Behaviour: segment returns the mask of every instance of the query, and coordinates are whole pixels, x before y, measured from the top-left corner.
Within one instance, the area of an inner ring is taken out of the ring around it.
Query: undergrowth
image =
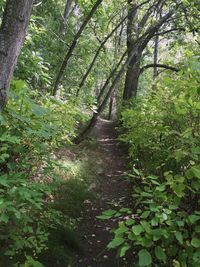
[[[158,83],[155,91],[145,97],[134,102],[132,107],[125,109],[122,114],[122,123],[123,133],[120,138],[122,142],[128,144],[132,167],[132,172],[129,177],[133,183],[133,199],[135,204],[133,208],[127,207],[119,211],[112,210],[103,213],[99,219],[109,219],[113,217],[119,217],[119,223],[118,228],[112,230],[114,238],[108,245],[109,249],[118,249],[118,256],[124,257],[128,251],[136,254],[136,266],[151,266],[198,267],[200,260],[200,229],[199,225],[200,219],[199,199],[200,185],[200,113],[199,62],[194,58],[189,61],[184,69],[170,78],[164,77]]]
[[[78,160],[67,155],[60,158],[56,154],[61,145],[66,147],[71,145],[71,141],[75,135],[80,123],[84,122],[87,118],[74,102],[57,100],[46,96],[42,96],[36,91],[30,90],[27,84],[20,80],[14,80],[9,94],[10,98],[6,108],[0,116],[0,169],[1,173],[0,178],[0,258],[1,266],[39,266],[43,263],[48,267],[48,262],[52,262],[54,266],[64,266],[71,261],[71,252],[80,249],[77,237],[74,232],[83,201],[89,196],[88,187],[93,175],[93,170],[86,158]]]

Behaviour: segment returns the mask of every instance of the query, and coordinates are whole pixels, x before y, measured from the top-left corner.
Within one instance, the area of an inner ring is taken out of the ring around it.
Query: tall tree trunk
[[[153,73],[153,78],[155,79],[158,75],[158,71],[157,67],[158,61],[158,52],[159,40],[159,36],[158,33],[155,37],[154,44],[154,65],[155,65]]]
[[[114,110],[115,96],[115,91],[113,91],[110,97],[109,107],[108,120],[111,120],[113,117]]]
[[[5,105],[7,96],[7,91],[9,88],[11,80],[20,51],[25,35],[27,27],[28,26],[34,0],[7,0],[3,17],[2,23],[0,29],[0,112]]]
[[[68,65],[69,60],[71,57],[73,52],[76,47],[78,40],[82,34],[83,31],[94,14],[103,0],[97,0],[89,13],[83,22],[79,30],[76,35],[75,35],[73,40],[65,57],[61,65],[57,76],[55,82],[54,87],[52,93],[53,96],[55,96],[57,92],[58,88],[62,78],[63,78],[64,72],[66,69]]]
[[[73,0],[67,0],[65,7],[64,13],[63,15],[63,19],[61,23],[60,30],[61,33],[64,34],[65,28],[69,18],[69,16],[71,12]]]
[[[138,51],[131,60],[127,69],[125,81],[125,85],[123,95],[123,100],[128,100],[133,97],[136,96],[137,92],[139,76],[140,71],[140,67],[141,53]],[[137,4],[132,0],[128,0],[128,12],[127,33],[127,41],[128,57],[131,57],[130,56],[135,44],[134,43],[135,39],[137,39],[139,34],[138,30],[137,19],[137,8],[136,10]]]
[[[131,98],[136,96],[138,88],[139,77],[140,73],[140,69],[141,53],[136,53],[136,54],[131,61],[129,65],[126,73],[125,84],[123,95],[123,100],[126,100],[124,101],[131,99]]]

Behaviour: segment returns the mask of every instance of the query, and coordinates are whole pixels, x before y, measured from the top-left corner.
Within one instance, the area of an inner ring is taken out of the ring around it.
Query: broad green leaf
[[[122,208],[118,211],[121,212],[126,213],[131,211],[131,209],[129,208]]]
[[[144,233],[144,228],[140,225],[136,225],[132,227],[132,232],[136,235],[140,235],[143,231]]]
[[[141,221],[140,223],[144,229],[147,233],[151,233],[151,229],[150,224],[146,221]]]
[[[198,249],[193,255],[193,260],[198,263],[200,262],[200,249]]]
[[[124,233],[128,231],[130,229],[123,225],[121,226],[116,230],[113,232],[117,235],[119,235]]]
[[[199,178],[200,180],[200,166],[194,166],[190,168],[186,173],[187,177],[191,179],[194,177]]]
[[[109,243],[107,246],[109,249],[113,249],[119,246],[125,242],[124,238],[118,237],[115,238],[110,242]]]
[[[177,240],[178,240],[180,244],[183,244],[183,236],[181,232],[177,231],[176,233],[175,231],[175,236]]]
[[[109,216],[113,216],[116,212],[115,210],[105,210],[107,211],[103,211],[102,214],[105,215]]]
[[[200,220],[200,216],[196,215],[190,215],[188,218],[191,224],[193,224]]]
[[[126,253],[131,247],[130,245],[126,244],[124,244],[120,249],[119,255],[121,256],[119,257],[124,257]]]
[[[155,249],[155,254],[158,260],[163,261],[165,263],[166,262],[166,258],[167,258],[165,253],[161,247],[160,246],[156,246]]]
[[[138,254],[139,258],[139,266],[147,266],[151,265],[152,261],[152,258],[150,254],[146,249],[141,249],[143,250],[140,250]]]
[[[140,217],[144,219],[145,219],[149,216],[151,212],[149,211],[144,211]]]
[[[33,114],[39,117],[41,117],[47,114],[48,112],[48,110],[42,107],[41,106],[34,103],[30,103]]]
[[[199,239],[195,237],[193,237],[191,241],[191,245],[196,248],[199,248],[200,246],[200,239]]]
[[[194,176],[200,179],[200,166],[194,166],[196,167],[192,167],[191,170]]]
[[[0,218],[0,222],[8,223],[9,219],[9,216],[7,214],[3,213],[4,214],[1,214]]]
[[[107,211],[103,211],[102,213],[103,214],[95,217],[99,219],[106,220],[112,218],[116,213],[116,211],[114,210],[105,210]]]
[[[9,180],[8,180],[6,175],[4,176],[0,176],[0,185],[4,186],[5,187],[9,187]]]
[[[136,222],[132,219],[128,219],[125,223],[126,223],[126,225],[130,226],[134,224]]]

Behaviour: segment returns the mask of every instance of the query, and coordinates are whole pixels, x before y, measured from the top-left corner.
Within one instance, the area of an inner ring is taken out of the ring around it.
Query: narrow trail
[[[78,231],[81,236],[81,244],[84,250],[83,255],[78,256],[78,262],[77,267],[131,267],[133,263],[130,258],[128,259],[116,259],[116,251],[108,251],[106,246],[112,237],[110,230],[118,224],[117,219],[109,220],[100,220],[95,217],[99,215],[105,210],[110,209],[118,209],[122,207],[130,207],[131,201],[131,185],[128,179],[126,179],[127,175],[127,160],[126,153],[119,147],[116,139],[117,135],[115,128],[115,123],[101,119],[100,118],[91,136],[97,138],[97,152],[98,158],[96,158],[96,163],[100,162],[101,172],[99,172],[91,190],[95,196],[94,200],[85,202],[81,220]]]

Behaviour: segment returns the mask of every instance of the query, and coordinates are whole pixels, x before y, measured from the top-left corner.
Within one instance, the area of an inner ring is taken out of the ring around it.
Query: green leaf
[[[47,114],[48,110],[34,103],[30,103],[33,114],[39,117],[42,117]]]
[[[200,246],[200,239],[199,239],[195,237],[193,237],[191,241],[191,245],[196,248],[199,248]]]
[[[162,213],[162,218],[165,222],[168,218],[168,217],[166,213]]]
[[[198,263],[200,262],[200,249],[198,249],[193,255],[193,260]]]
[[[126,213],[131,211],[131,209],[129,208],[122,208],[118,211],[121,212],[122,212]]]
[[[155,256],[156,256],[158,260],[163,261],[165,264],[166,260],[166,255],[162,248],[160,246],[156,246],[155,249]]]
[[[100,215],[95,217],[102,220],[107,220],[113,217],[111,216],[104,215]]]
[[[142,173],[137,169],[133,167],[133,171],[134,171],[136,175],[141,176],[142,176]]]
[[[116,230],[113,232],[117,235],[119,235],[124,233],[128,231],[130,229],[123,225],[121,226]]]
[[[194,177],[199,178],[200,180],[200,166],[194,166],[190,168],[186,173],[187,177],[191,179]]]
[[[196,215],[190,215],[188,218],[191,224],[193,224],[197,222],[199,219],[200,221],[200,216]]]
[[[122,246],[119,253],[120,257],[124,257],[126,253],[131,247],[130,245],[126,244]]]
[[[144,233],[144,230],[142,226],[140,225],[136,225],[132,227],[132,232],[136,235],[140,235],[143,231]]]
[[[180,227],[184,226],[184,221],[176,221],[177,225]]]
[[[181,232],[177,231],[176,233],[175,231],[175,236],[177,240],[178,240],[180,244],[183,244],[183,237]]]
[[[149,211],[144,211],[140,217],[144,219],[145,219],[149,216],[151,212]]]
[[[112,209],[104,211],[103,210],[102,214],[108,216],[112,216],[117,212],[114,210],[110,210]]]
[[[146,249],[141,249],[143,250],[140,250],[138,254],[139,258],[139,266],[147,266],[151,265],[152,261],[152,258],[150,254]]]
[[[191,169],[195,177],[200,178],[200,166],[194,166],[196,167],[192,167]]]
[[[151,233],[151,229],[150,224],[146,221],[142,221],[140,222],[142,226],[147,233]]]
[[[126,225],[130,226],[134,224],[136,222],[132,219],[128,219],[125,223],[126,223]]]
[[[114,210],[105,210],[107,211],[103,211],[102,213],[103,214],[95,217],[102,220],[106,220],[112,218],[116,213],[116,211]]]
[[[9,216],[7,214],[3,213],[0,217],[0,221],[6,223],[8,223],[9,219]]]
[[[0,176],[0,185],[7,187],[9,187],[7,176]]]
[[[125,238],[117,237],[115,238],[110,242],[109,243],[107,246],[109,249],[113,249],[119,246],[124,243],[125,240],[123,239]]]

